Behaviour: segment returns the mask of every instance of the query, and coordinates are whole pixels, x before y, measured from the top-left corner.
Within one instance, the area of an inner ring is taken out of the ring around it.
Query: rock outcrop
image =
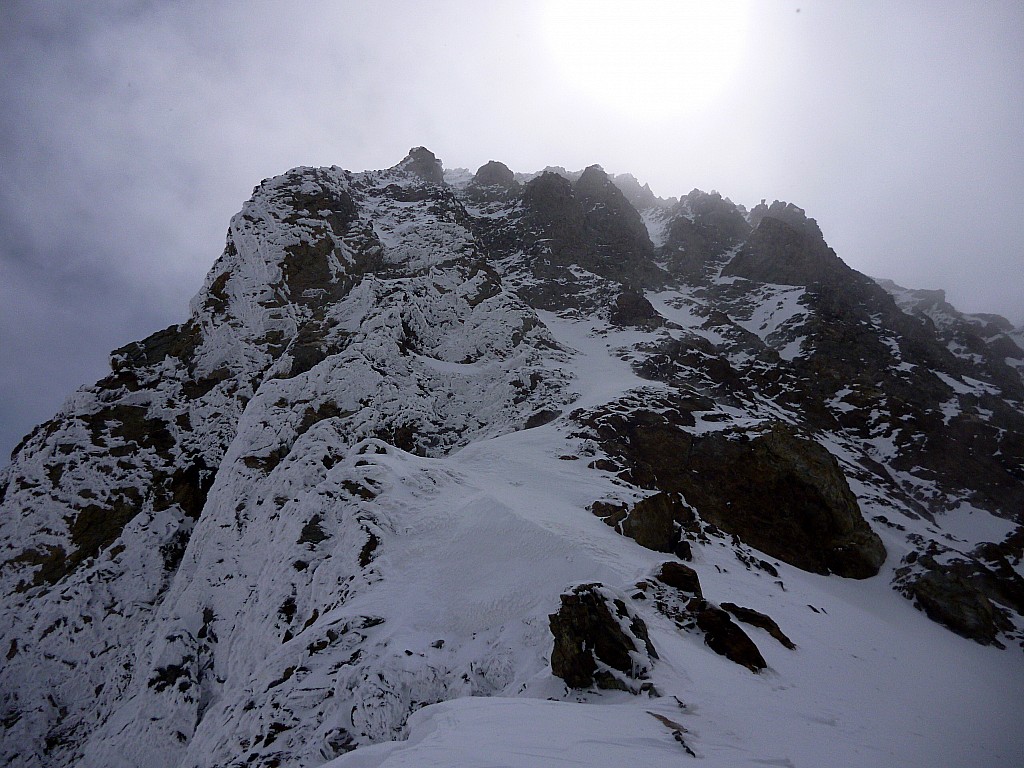
[[[595,685],[599,688],[625,690],[635,693],[650,689],[650,685],[640,682],[648,678],[653,661],[658,655],[648,636],[646,625],[640,617],[629,611],[624,600],[599,584],[584,584],[561,595],[559,609],[549,617],[554,644],[551,656],[551,670],[571,688],[584,689]]]
[[[519,186],[512,171],[503,163],[492,160],[480,167],[474,176],[472,183],[478,186],[495,186],[503,188],[514,188]]]
[[[788,649],[793,650],[795,646],[772,619],[764,614],[729,603],[718,606],[706,599],[696,571],[688,566],[669,561],[663,563],[653,578],[638,583],[636,597],[652,601],[659,612],[673,621],[681,631],[702,634],[705,645],[716,653],[756,673],[766,669],[768,665],[755,643],[730,617],[730,612],[742,621],[765,630]]]
[[[751,228],[739,207],[716,193],[706,193],[699,190],[693,190],[676,204],[672,212],[666,240],[663,250],[672,273],[691,278],[704,276],[706,270],[714,268],[720,258],[742,243],[749,233]]]
[[[675,544],[669,531],[669,520],[684,527],[691,507],[703,519],[769,555],[811,572],[861,578],[876,575],[885,559],[885,547],[861,515],[857,501],[835,459],[816,442],[775,421],[753,431],[721,430],[698,436],[683,430],[665,412],[645,411],[624,416],[608,411],[575,416],[591,428],[608,453],[622,464],[625,477],[640,486],[680,494],[686,505],[662,496],[640,507],[635,523],[625,515],[614,521],[625,535],[639,536],[638,541],[661,551],[670,551]]]

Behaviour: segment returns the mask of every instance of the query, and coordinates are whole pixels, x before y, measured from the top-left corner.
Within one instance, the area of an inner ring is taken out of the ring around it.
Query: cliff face
[[[728,617],[781,631],[768,615],[675,587],[652,575],[691,559],[694,581],[714,571],[715,599],[741,598],[788,617],[811,600],[849,600],[803,573],[851,577],[917,633],[916,603],[930,618],[979,643],[1006,647],[1023,639],[1024,355],[1002,318],[960,315],[940,297],[875,282],[846,267],[800,208],[779,203],[750,210],[696,190],[678,201],[659,201],[631,177],[610,178],[599,167],[520,178],[495,161],[470,174],[447,174],[431,152],[419,147],[393,169],[363,172],[302,168],[263,182],[231,222],[226,244],[184,322],[112,352],[110,376],[75,393],[61,412],[27,436],[0,475],[4,666],[1,672],[3,759],[11,765],[316,765],[363,745],[405,736],[412,711],[463,696],[588,697],[571,691],[582,668],[599,684],[669,701],[681,666],[717,652],[752,671],[782,663]],[[823,645],[780,652],[826,659],[832,651]],[[551,612],[578,604],[586,594],[585,619]],[[927,642],[938,659],[959,638]],[[569,660],[578,644],[594,655]]]

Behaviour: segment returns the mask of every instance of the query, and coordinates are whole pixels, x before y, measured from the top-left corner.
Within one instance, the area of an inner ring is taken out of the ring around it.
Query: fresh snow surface
[[[325,768],[479,768],[483,766],[530,766],[534,768],[559,768],[566,765],[584,765],[593,768],[620,768],[624,766],[656,768],[675,763],[683,753],[679,745],[666,736],[670,730],[642,708],[623,706],[596,707],[584,704],[501,698],[464,698],[438,704],[415,713],[410,719],[411,736],[407,742],[395,742],[368,747],[328,763]],[[614,742],[608,736],[613,733],[619,736]]]
[[[402,644],[417,650],[441,632],[450,642],[473,633],[522,644],[509,649],[510,680],[534,670],[522,686],[509,685],[501,695],[536,697],[516,700],[472,698],[425,707],[410,719],[408,741],[362,748],[330,764],[335,768],[425,766],[661,765],[690,759],[665,726],[647,713],[655,712],[684,726],[683,739],[706,766],[767,765],[856,766],[1014,765],[1024,753],[1019,707],[1024,671],[1017,656],[960,639],[918,613],[887,585],[892,565],[867,583],[813,575],[779,564],[781,587],[765,574],[744,570],[728,544],[719,540],[697,550],[694,563],[710,600],[729,600],[770,614],[799,647],[789,652],[759,630],[747,628],[771,667],[758,676],[710,652],[698,637],[680,634],[671,623],[649,610],[643,614],[662,660],[655,663],[653,678],[662,698],[566,693],[544,664],[551,647],[543,626],[561,588],[596,579],[620,591],[651,572],[666,557],[626,542],[582,509],[587,500],[616,494],[613,480],[585,468],[583,461],[551,461],[567,444],[556,424],[473,444],[447,459],[425,460],[462,479],[418,511],[420,523],[406,534],[409,550],[397,550],[390,565],[413,589],[386,577],[373,601],[358,608],[403,618]],[[588,705],[545,701],[550,696]]]
[[[760,300],[753,304],[753,308],[748,318],[737,320],[738,325],[758,336],[768,345],[776,349],[783,360],[792,360],[800,354],[803,338],[799,336],[794,337],[788,332],[798,327],[807,315],[802,303],[807,290],[801,287],[765,284],[758,291]]]
[[[641,218],[648,232],[649,237],[656,249],[664,246],[668,239],[669,231],[672,219],[668,210],[659,206],[652,206],[639,211]]]
[[[685,329],[693,329],[698,328],[707,320],[706,307],[682,290],[672,290],[654,293],[649,293],[645,296],[662,316]]]
[[[581,408],[598,406],[614,400],[632,389],[641,388],[653,390],[665,388],[662,384],[642,379],[636,375],[620,350],[651,338],[652,333],[629,328],[617,328],[592,318],[562,317],[552,312],[538,311],[538,315],[561,346],[573,352],[568,363],[558,361],[557,369],[571,372],[574,399],[572,407]]]

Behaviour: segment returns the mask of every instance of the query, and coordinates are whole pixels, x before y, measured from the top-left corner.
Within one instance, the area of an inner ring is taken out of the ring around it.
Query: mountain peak
[[[491,160],[479,168],[473,178],[474,183],[481,186],[498,186],[507,188],[517,186],[514,174],[505,164],[498,161]]]
[[[404,159],[395,167],[413,175],[426,182],[439,185],[444,184],[444,175],[442,162],[430,151],[423,146],[412,148]]]
[[[665,765],[689,751],[709,764],[854,762],[881,753],[875,764],[934,765],[937,746],[957,764],[1010,764],[1024,748],[1016,707],[1024,677],[1018,648],[1024,641],[1024,352],[1000,317],[961,314],[938,294],[878,285],[844,264],[802,209],[777,201],[750,212],[717,193],[691,192],[669,205],[631,177],[609,177],[600,166],[519,177],[497,160],[444,185],[440,160],[420,146],[392,169],[354,173],[337,168],[297,168],[260,184],[230,224],[224,248],[182,322],[112,352],[110,375],[72,395],[60,412],[28,434],[0,475],[0,730],[0,762],[22,768],[75,766],[474,765],[496,760],[520,768],[563,759],[565,745],[606,764]],[[808,712],[844,723],[825,738],[808,731]]]

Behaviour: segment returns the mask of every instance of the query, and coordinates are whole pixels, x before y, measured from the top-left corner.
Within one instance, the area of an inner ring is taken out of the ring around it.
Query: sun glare
[[[565,80],[588,97],[621,111],[666,114],[688,112],[702,108],[726,90],[735,74],[742,52],[746,35],[750,3],[731,0],[693,2],[686,0],[552,0],[545,8],[545,33],[553,59]]]

